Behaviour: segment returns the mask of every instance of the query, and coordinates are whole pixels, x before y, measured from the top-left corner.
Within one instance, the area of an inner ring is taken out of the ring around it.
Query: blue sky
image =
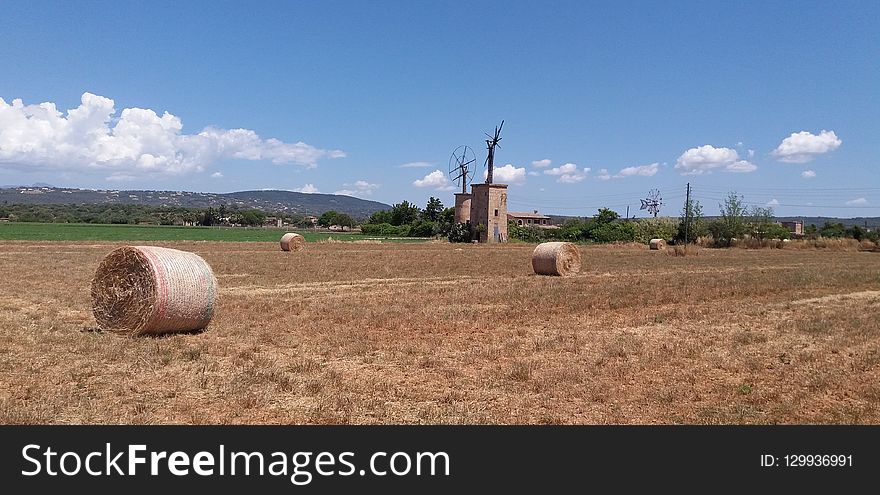
[[[749,203],[773,205],[777,215],[880,216],[880,28],[880,4],[873,2],[342,2],[28,2],[4,1],[0,28],[0,184],[45,182],[68,187],[224,191],[270,188],[345,193],[389,203],[405,200],[421,204],[433,195],[452,205],[452,185],[445,181],[451,150],[465,143],[476,150],[479,163],[485,159],[485,135],[504,119],[501,146],[496,153],[496,182],[510,181],[510,209],[585,216],[604,206],[642,216],[638,199],[657,187],[667,203],[661,214],[678,215],[688,181],[707,214],[717,213],[718,202],[729,191],[738,191]]]

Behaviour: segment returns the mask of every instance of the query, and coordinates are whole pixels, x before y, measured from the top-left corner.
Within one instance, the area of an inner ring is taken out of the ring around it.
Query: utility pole
[[[689,234],[688,234],[690,218],[691,209],[690,198],[690,185],[691,184],[687,183],[686,195],[685,214],[685,250],[687,250],[687,246],[689,242]]]
[[[627,205],[626,216],[626,221],[628,222],[630,220],[629,217],[629,205]]]

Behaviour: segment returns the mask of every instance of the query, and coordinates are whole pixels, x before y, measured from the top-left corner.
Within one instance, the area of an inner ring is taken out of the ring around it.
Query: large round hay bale
[[[305,244],[305,240],[303,236],[299,234],[295,233],[287,233],[282,236],[280,243],[282,251],[298,251],[302,249]]]
[[[117,249],[108,254],[99,265],[92,283],[91,292],[94,315],[100,328],[114,332],[136,335],[195,331],[205,328],[213,317],[218,285],[211,268],[204,259],[193,253],[167,248],[148,246],[125,246]]]
[[[564,276],[574,274],[580,271],[581,262],[579,250],[573,243],[567,242],[546,242],[538,245],[535,249],[532,255],[532,266],[535,273],[541,275],[555,275]]]
[[[654,238],[656,239],[651,239],[649,243],[651,251],[652,250],[662,250],[666,248],[666,242],[664,239]]]

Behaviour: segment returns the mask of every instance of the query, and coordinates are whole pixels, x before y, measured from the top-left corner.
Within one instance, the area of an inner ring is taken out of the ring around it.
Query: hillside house
[[[543,215],[538,213],[538,210],[533,210],[533,213],[523,212],[508,212],[507,217],[509,221],[513,221],[519,226],[533,226],[548,227],[552,225],[549,216]]]

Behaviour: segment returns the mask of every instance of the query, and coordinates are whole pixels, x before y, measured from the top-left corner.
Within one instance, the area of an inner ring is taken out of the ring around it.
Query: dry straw
[[[532,266],[535,273],[541,275],[555,275],[564,276],[579,273],[581,264],[580,254],[577,247],[573,243],[567,242],[546,242],[538,245],[535,249],[532,256]]]
[[[662,250],[666,248],[666,242],[664,239],[654,238],[656,239],[651,239],[649,243],[651,251],[652,250]]]
[[[298,251],[304,248],[305,243],[305,239],[300,234],[294,233],[287,233],[282,236],[280,243],[282,251]]]
[[[140,335],[195,331],[205,328],[213,316],[217,293],[217,282],[212,270],[205,260],[193,253],[167,248],[147,246],[128,246],[116,249],[107,255],[99,265],[92,283],[91,292],[94,316],[102,329],[125,334]]]

